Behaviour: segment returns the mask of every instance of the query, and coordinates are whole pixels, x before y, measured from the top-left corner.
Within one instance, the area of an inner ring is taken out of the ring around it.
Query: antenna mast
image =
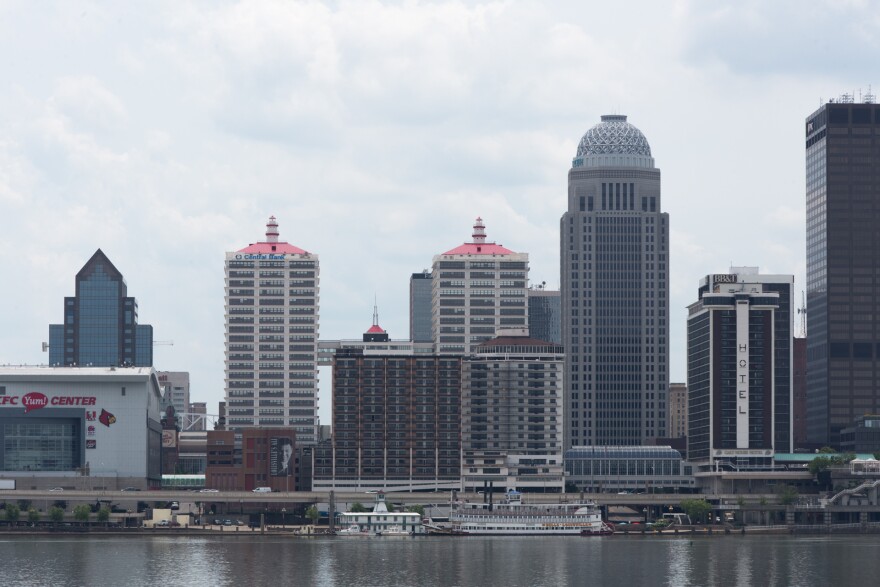
[[[800,332],[802,337],[806,338],[807,334],[807,330],[806,319],[807,310],[805,300],[805,295],[802,289],[802,299],[800,307],[797,309],[797,313],[800,315],[799,321],[800,325]]]

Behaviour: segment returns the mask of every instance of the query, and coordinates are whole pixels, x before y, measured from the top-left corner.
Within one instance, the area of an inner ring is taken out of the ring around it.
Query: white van
[[[258,487],[254,489],[253,488],[252,492],[257,493],[271,493],[272,491],[271,487]]]

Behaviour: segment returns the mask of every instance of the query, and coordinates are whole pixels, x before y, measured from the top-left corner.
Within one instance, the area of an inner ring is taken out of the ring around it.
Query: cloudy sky
[[[798,291],[804,287],[804,118],[825,100],[846,92],[865,95],[880,62],[880,6],[873,0],[533,2],[356,1],[318,2],[272,0],[132,3],[4,1],[0,5],[0,240],[3,250],[0,319],[0,363],[47,363],[48,324],[62,321],[64,296],[74,295],[74,275],[99,246],[122,272],[140,307],[140,322],[154,325],[155,339],[175,342],[155,349],[156,368],[191,371],[193,401],[208,401],[212,413],[223,396],[223,253],[262,239],[269,214],[278,217],[282,239],[321,256],[321,337],[356,338],[370,325],[374,294],[378,299],[381,323],[395,339],[408,334],[407,297],[409,274],[430,267],[432,256],[468,240],[475,216],[485,218],[489,239],[530,254],[532,281],[559,287],[559,219],[565,209],[567,175],[579,138],[606,113],[624,114],[646,135],[663,176],[663,204],[671,223],[672,379],[685,380],[685,306],[694,300],[698,278],[734,265],[758,265],[766,272],[795,274]],[[330,397],[321,398],[322,420],[328,421]]]

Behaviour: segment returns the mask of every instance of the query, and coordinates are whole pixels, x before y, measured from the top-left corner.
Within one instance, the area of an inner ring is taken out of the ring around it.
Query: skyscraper
[[[420,273],[412,273],[410,281],[410,304],[409,308],[410,328],[409,335],[412,342],[432,342],[432,311],[431,307],[432,299],[432,286],[431,273],[426,270]]]
[[[880,174],[880,106],[870,103],[854,104],[848,95],[839,101],[825,104],[806,118],[807,296],[807,439],[810,444],[839,446],[839,430],[851,425],[859,415],[880,413],[880,297],[880,233],[876,230],[880,222]]]
[[[470,354],[477,345],[494,337],[497,328],[527,328],[527,296],[529,263],[527,253],[518,253],[492,242],[486,242],[485,227],[481,218],[477,218],[473,228],[473,240],[434,257],[432,275],[432,327],[436,352],[442,354]]]
[[[258,426],[289,426],[295,428],[297,445],[315,443],[317,436],[317,396],[318,390],[317,347],[319,328],[319,257],[279,239],[278,225],[273,215],[267,223],[266,240],[226,254],[226,323],[225,392],[227,411],[226,427],[230,429]]]
[[[528,319],[529,335],[533,338],[558,344],[562,344],[561,322],[561,291],[550,291],[542,289],[528,289]]]
[[[568,210],[562,217],[560,226],[563,342],[566,354],[566,447],[588,445],[642,445],[652,438],[666,436],[666,397],[668,381],[669,303],[668,214],[661,212],[660,171],[654,165],[649,144],[642,133],[621,115],[606,115],[581,138],[568,178]]]
[[[792,407],[793,388],[792,352],[792,299],[793,277],[789,275],[760,275],[757,268],[735,267],[727,274],[708,275],[701,280],[696,301],[688,307],[687,331],[688,349],[688,459],[710,465],[719,460],[738,467],[773,466],[773,452],[791,453],[793,444]]]
[[[152,325],[138,325],[138,307],[135,298],[127,296],[127,285],[122,275],[99,248],[77,274],[75,280],[76,296],[65,298],[64,313],[64,324],[50,325],[49,341],[50,365],[105,366],[153,366],[153,336]]]

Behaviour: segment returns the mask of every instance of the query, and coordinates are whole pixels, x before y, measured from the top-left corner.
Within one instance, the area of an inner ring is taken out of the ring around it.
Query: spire
[[[374,293],[374,305],[373,320],[372,325],[375,326],[379,327],[378,318],[378,312],[376,295]]]
[[[277,243],[279,236],[278,225],[274,216],[270,216],[269,220],[267,223],[266,238],[266,242],[271,243]]]
[[[473,227],[473,244],[481,244],[485,243],[486,238],[485,229],[482,218],[477,217],[476,221]]]

